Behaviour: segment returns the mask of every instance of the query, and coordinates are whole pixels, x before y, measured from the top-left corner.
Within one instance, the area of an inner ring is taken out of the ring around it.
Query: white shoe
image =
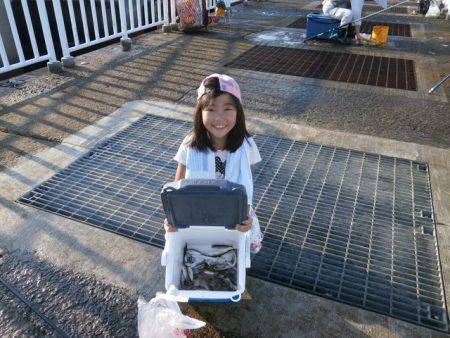
[[[360,33],[361,40],[364,40],[368,42],[371,40],[371,35],[369,34],[364,33]]]

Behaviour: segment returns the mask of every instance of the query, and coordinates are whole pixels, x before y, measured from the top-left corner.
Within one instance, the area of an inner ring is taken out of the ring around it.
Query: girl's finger
[[[244,224],[250,226],[252,225],[252,218],[250,218],[242,222]]]
[[[237,230],[241,232],[246,232],[250,230],[251,226],[252,225],[243,225],[237,224],[236,227]]]
[[[178,229],[174,227],[169,223],[167,219],[165,219],[164,222],[164,228],[166,232],[176,232],[177,230]]]
[[[167,228],[165,225],[165,230],[168,232],[176,232],[177,230],[177,228],[171,226],[167,226]]]

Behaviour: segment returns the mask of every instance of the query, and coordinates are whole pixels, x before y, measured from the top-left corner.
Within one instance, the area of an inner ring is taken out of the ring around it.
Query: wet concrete
[[[389,91],[373,87],[247,71],[223,67],[226,63],[254,45],[245,37],[253,33],[282,29],[300,15],[305,15],[307,2],[289,2],[253,3],[246,7],[236,5],[231,23],[221,25],[195,35],[154,32],[134,38],[133,50],[124,54],[118,45],[112,45],[76,58],[77,67],[59,75],[49,74],[43,69],[27,74],[26,85],[20,89],[0,88],[0,164],[4,177],[15,178],[6,185],[4,179],[0,197],[4,226],[0,228],[2,246],[9,248],[0,262],[0,271],[28,297],[36,302],[42,311],[73,335],[135,335],[136,294],[150,296],[163,289],[163,270],[159,264],[159,250],[83,225],[17,205],[14,201],[18,196],[11,193],[18,185],[24,191],[66,165],[88,148],[93,143],[73,146],[66,144],[51,153],[60,160],[39,157],[39,152],[61,143],[65,138],[111,114],[128,101],[139,99],[176,102],[194,107],[196,86],[205,75],[215,72],[226,72],[235,77],[242,87],[246,115],[261,118],[266,126],[275,126],[277,121],[297,124],[320,136],[320,129],[348,133],[351,139],[358,139],[358,147],[369,147],[375,137],[434,147],[430,154],[442,160],[438,147],[445,151],[450,146],[448,89],[441,89],[437,96],[425,96],[422,92],[449,71],[449,23],[443,20],[427,20],[418,16],[388,15],[377,17],[377,21],[383,20],[414,23],[423,27],[424,39],[396,40],[392,48],[350,50],[356,53],[376,53],[382,55],[406,55],[417,60],[422,72],[428,71],[420,61],[426,56],[431,65],[429,75],[419,78],[422,93],[405,94],[401,91]],[[195,334],[209,336],[438,336],[439,333],[386,317],[250,278],[248,287],[254,300],[220,306],[205,304],[183,305],[184,311],[211,323],[206,329]],[[49,335],[52,331],[38,318],[25,319],[31,313],[6,292],[1,296],[0,332],[5,335]],[[445,279],[449,286],[449,265],[448,208],[444,202],[449,186],[435,178],[433,191],[439,215],[439,241]],[[17,165],[35,163],[34,177],[20,177]],[[342,51],[342,45],[314,43],[304,47]],[[441,162],[430,169],[440,177],[448,176],[449,167]],[[334,146],[339,138],[333,134],[316,142],[328,142]],[[391,155],[406,146],[389,144]],[[283,133],[287,127],[274,127],[277,133]],[[405,157],[421,159],[413,152]],[[26,227],[22,220],[33,220]],[[347,141],[346,147],[355,147]]]

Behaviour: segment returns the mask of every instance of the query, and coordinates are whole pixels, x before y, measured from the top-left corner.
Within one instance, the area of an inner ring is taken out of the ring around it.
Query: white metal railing
[[[69,57],[72,52],[113,39],[120,37],[127,38],[129,34],[153,27],[175,23],[175,17],[169,18],[169,1],[171,13],[175,13],[175,4],[174,0],[63,0],[67,5],[68,12],[64,20],[61,0],[50,0],[52,1],[59,41],[63,57]],[[28,45],[31,44],[32,57],[25,57],[23,43],[20,38],[15,15],[11,4],[13,0],[0,0],[0,74],[32,64],[43,61],[57,61],[54,43],[51,33],[51,27],[48,14],[45,5],[45,0],[20,0],[20,9],[23,12],[29,39]],[[39,22],[45,41],[46,53],[40,55],[28,1],[36,1],[38,13],[33,13]],[[78,6],[74,6],[74,1],[78,1]],[[19,5],[15,0],[15,6]]]
[[[215,8],[216,4],[216,0],[206,0],[206,8],[207,10],[211,10],[211,9]]]
[[[72,52],[113,39],[120,37],[126,39],[129,34],[153,27],[177,23],[175,0],[51,0],[55,17],[55,22],[50,23],[45,4],[45,0],[0,0],[0,74],[32,64],[43,61],[57,61],[54,43],[51,32],[53,28],[57,30],[63,57],[69,57]],[[23,13],[28,34],[27,46],[27,52],[25,56],[22,42],[18,28],[11,3],[21,8],[16,14]],[[40,53],[38,43],[43,35],[45,42],[45,53]],[[206,0],[206,6],[208,10],[215,8],[217,0]],[[37,13],[30,12],[31,2],[35,3],[38,9]],[[39,27],[42,33],[37,35],[34,27]],[[232,4],[241,0],[231,0]],[[65,6],[65,12],[63,12],[62,1]],[[38,26],[34,21],[39,20]],[[75,1],[79,6],[74,6]]]
[[[89,6],[86,5],[87,0],[79,0],[79,12],[75,13],[73,4],[73,0],[66,0],[68,5],[71,27],[67,27],[64,23],[63,15],[61,7],[61,0],[52,0],[55,12],[55,16],[64,57],[70,56],[71,52],[113,39],[118,37],[127,38],[129,34],[153,27],[165,24],[169,24],[169,17],[168,0],[108,0],[103,0],[97,1],[93,0],[89,0]],[[89,31],[88,24],[88,14],[92,18],[93,34]],[[76,23],[76,14],[81,15],[82,27],[78,27]],[[67,39],[67,34],[72,37],[70,44]],[[82,39],[77,35],[82,31]],[[95,5],[100,3],[100,8]]]
[[[32,56],[25,56],[23,43],[20,38],[11,4],[11,0],[2,0],[0,4],[0,74],[6,72],[27,66],[38,62],[50,60],[51,61],[56,61],[56,56],[48,20],[47,12],[44,0],[35,0],[39,16],[46,19],[40,21],[40,25],[45,41],[46,52],[41,54],[39,50],[27,0],[21,0],[21,5],[32,50]],[[5,48],[5,42],[9,49]]]

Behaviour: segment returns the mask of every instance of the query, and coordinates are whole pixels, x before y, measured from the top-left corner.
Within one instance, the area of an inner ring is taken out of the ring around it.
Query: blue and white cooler
[[[161,196],[165,213],[168,220],[179,231],[167,233],[165,245],[161,259],[161,264],[166,267],[165,286],[167,291],[173,284],[177,290],[176,294],[193,301],[225,302],[229,301],[238,302],[245,290],[246,280],[246,269],[250,267],[250,241],[249,232],[245,233],[236,230],[235,225],[240,223],[247,218],[247,200],[244,186],[224,180],[208,179],[185,179],[164,185]],[[181,283],[185,250],[186,246],[201,250],[213,245],[230,246],[236,250],[236,290],[224,291],[200,290],[183,290]]]
[[[322,14],[311,13],[307,15],[307,22],[306,37],[309,38],[332,29],[336,29],[327,33],[317,37],[317,39],[330,40],[334,40],[338,33],[338,29],[337,29],[340,25],[340,20],[338,20]]]

